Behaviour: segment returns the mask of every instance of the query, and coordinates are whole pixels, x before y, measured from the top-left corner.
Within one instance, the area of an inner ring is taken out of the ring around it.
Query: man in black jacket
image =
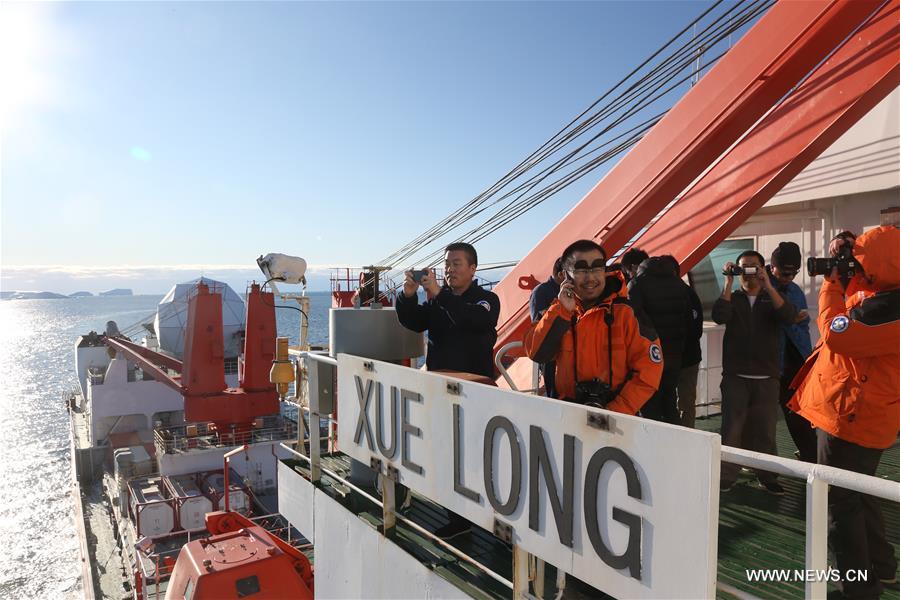
[[[420,282],[428,297],[423,304],[419,304],[417,291],[420,285],[413,276],[412,271],[407,271],[403,291],[397,297],[396,310],[399,321],[405,327],[417,332],[428,331],[428,345],[426,366],[429,371],[449,370],[479,375],[494,379],[493,348],[497,338],[496,329],[500,307],[499,299],[494,293],[484,290],[473,281],[477,267],[477,253],[472,245],[465,243],[452,243],[445,248],[444,285],[439,286],[433,270],[427,269]],[[448,510],[448,524],[437,529],[434,534],[443,539],[450,539],[470,531],[471,525],[467,520]]]
[[[497,296],[474,283],[474,277],[477,267],[477,254],[473,246],[466,243],[454,243],[446,247],[444,285],[440,287],[433,270],[428,269],[420,284],[426,290],[427,298],[423,304],[419,304],[417,292],[420,285],[408,270],[402,293],[397,296],[396,310],[400,324],[416,332],[428,331],[428,346],[426,364],[428,371],[444,370],[457,371],[480,375],[494,379],[493,348],[496,341],[496,325],[499,317],[500,303]]]
[[[539,321],[542,316],[559,294],[560,286],[566,277],[563,266],[563,258],[559,257],[554,263],[551,277],[534,288],[530,296],[530,310],[532,323]],[[555,371],[556,365],[555,360],[539,364],[544,382],[545,392],[548,397],[556,398],[557,394],[555,386]]]
[[[716,300],[712,310],[712,318],[717,323],[726,325],[723,346],[723,372],[721,385],[723,418],[721,435],[723,444],[771,454],[775,453],[775,431],[778,409],[780,365],[779,352],[780,323],[793,323],[797,311],[773,286],[764,267],[766,262],[759,253],[749,250],[739,255],[737,261],[744,273],[740,275],[741,289],[732,293],[733,277],[730,273],[733,263],[725,263],[725,284],[722,296]],[[731,463],[722,463],[720,487],[723,492],[729,491],[735,484],[740,467]],[[772,472],[756,471],[761,487],[773,495],[784,495],[784,490]]]
[[[641,262],[628,286],[628,298],[639,319],[647,317],[661,340],[664,363],[664,369],[658,390],[641,409],[641,415],[646,418],[676,424],[680,423],[676,397],[676,389],[682,365],[682,360],[687,334],[687,316],[690,312],[690,301],[683,281],[679,278],[677,269],[670,260],[662,257],[652,257]]]

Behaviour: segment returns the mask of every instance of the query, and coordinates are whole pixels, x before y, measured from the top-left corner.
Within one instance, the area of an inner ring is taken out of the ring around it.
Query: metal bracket
[[[364,369],[368,371],[374,371],[374,363],[370,361],[364,361],[363,364]]]
[[[386,468],[386,477],[392,481],[399,483],[400,481],[400,473],[398,469],[392,465],[388,464]]]
[[[446,387],[447,393],[454,395],[461,395],[461,387],[459,383],[455,382],[448,382]]]
[[[588,426],[605,431],[610,431],[610,419],[607,415],[590,412],[587,412],[587,417],[586,421]]]
[[[513,526],[496,518],[495,517],[493,525],[493,535],[502,541],[508,544],[512,544],[513,536]]]
[[[382,460],[374,456],[370,458],[370,467],[376,472],[380,474],[382,471]]]

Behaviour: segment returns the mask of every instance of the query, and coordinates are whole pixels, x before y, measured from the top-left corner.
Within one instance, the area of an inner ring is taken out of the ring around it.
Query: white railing
[[[827,502],[829,486],[835,486],[900,503],[900,483],[824,465],[813,464],[723,445],[721,449],[721,460],[749,468],[761,469],[785,476],[806,480],[806,536],[805,559],[806,569],[821,572],[827,570]],[[827,592],[827,582],[822,577],[820,581],[807,581],[805,589],[806,598],[825,600]]]
[[[726,446],[721,446],[721,460],[748,468],[761,469],[785,476],[806,480],[806,528],[805,561],[806,569],[815,572],[827,571],[827,502],[829,486],[834,486],[900,503],[900,483],[824,465],[814,464]],[[320,439],[319,427],[309,433],[310,457],[282,444],[283,448],[310,464],[312,482],[317,482],[323,473],[347,486],[382,508],[387,521],[399,520],[466,562],[476,566],[498,582],[511,589],[517,597],[534,597],[522,590],[523,584],[520,580],[524,577],[527,591],[528,572],[521,567],[523,557],[514,557],[514,581],[507,580],[415,523],[395,512],[392,502],[382,502],[333,472],[321,466]],[[509,350],[522,346],[522,342],[512,342],[503,346],[495,355],[495,365],[512,390],[519,391],[501,361]],[[824,578],[805,582],[805,598],[818,600],[827,598],[827,582]],[[337,360],[321,353],[299,352],[300,357],[337,366]],[[717,582],[718,589],[739,598],[753,599],[755,597],[723,582]],[[310,423],[314,417],[331,417],[310,412]],[[534,393],[538,388],[536,381],[531,389],[523,392]],[[519,550],[514,547],[514,555]]]
[[[320,464],[314,466],[314,460],[320,460],[320,457],[314,456],[309,457],[282,443],[281,447],[310,465],[310,473],[317,472],[323,474],[349,488],[362,496],[385,511],[393,511],[392,518],[405,524],[455,556],[474,566],[499,583],[513,590],[513,582],[506,579],[479,562],[475,559],[435,535],[414,522],[399,514],[384,502],[371,495],[345,478],[325,467]],[[311,475],[310,479],[315,483],[318,480]]]

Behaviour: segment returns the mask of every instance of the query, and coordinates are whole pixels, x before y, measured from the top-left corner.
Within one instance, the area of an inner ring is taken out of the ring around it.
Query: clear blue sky
[[[49,289],[62,292],[128,287],[145,292],[162,292],[177,279],[229,272],[239,279],[253,277],[255,256],[273,251],[303,256],[313,265],[363,265],[378,260],[490,185],[700,12],[709,2],[632,2],[511,2],[279,3],[88,2],[2,5],[3,51],[2,225],[3,289]],[[598,174],[552,199],[479,247],[483,262],[516,259],[525,253],[600,178]]]

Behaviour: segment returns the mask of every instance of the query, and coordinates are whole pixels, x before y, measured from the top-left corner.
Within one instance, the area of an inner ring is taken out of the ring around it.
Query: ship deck
[[[804,598],[803,582],[749,583],[745,573],[746,569],[804,569],[805,537],[805,481],[781,477],[786,493],[783,497],[771,496],[755,485],[755,476],[744,472],[735,489],[721,496],[719,525],[718,580],[762,599]],[[398,522],[394,541],[425,565],[475,598],[510,598],[510,590],[402,523]],[[511,548],[486,531],[475,526],[471,535],[458,537],[451,541],[454,546],[505,578],[512,579]],[[323,475],[323,488],[375,528],[381,525],[381,508]],[[412,505],[403,515],[432,532],[447,522],[443,508],[420,496],[414,495]],[[882,501],[887,535],[896,550],[900,547],[900,504]],[[883,454],[877,475],[895,481],[900,481],[900,442]],[[783,420],[779,420],[777,430],[779,454],[792,459],[794,447]],[[349,474],[349,458],[344,455],[323,456],[323,464],[344,478]],[[547,564],[545,590],[545,597],[555,596],[555,569]],[[698,420],[697,428],[708,431],[718,431],[721,419],[717,416]],[[569,585],[565,598],[595,598],[599,596],[576,591]],[[900,600],[900,586],[887,587],[882,598]],[[732,598],[729,594],[719,591],[718,598]]]

